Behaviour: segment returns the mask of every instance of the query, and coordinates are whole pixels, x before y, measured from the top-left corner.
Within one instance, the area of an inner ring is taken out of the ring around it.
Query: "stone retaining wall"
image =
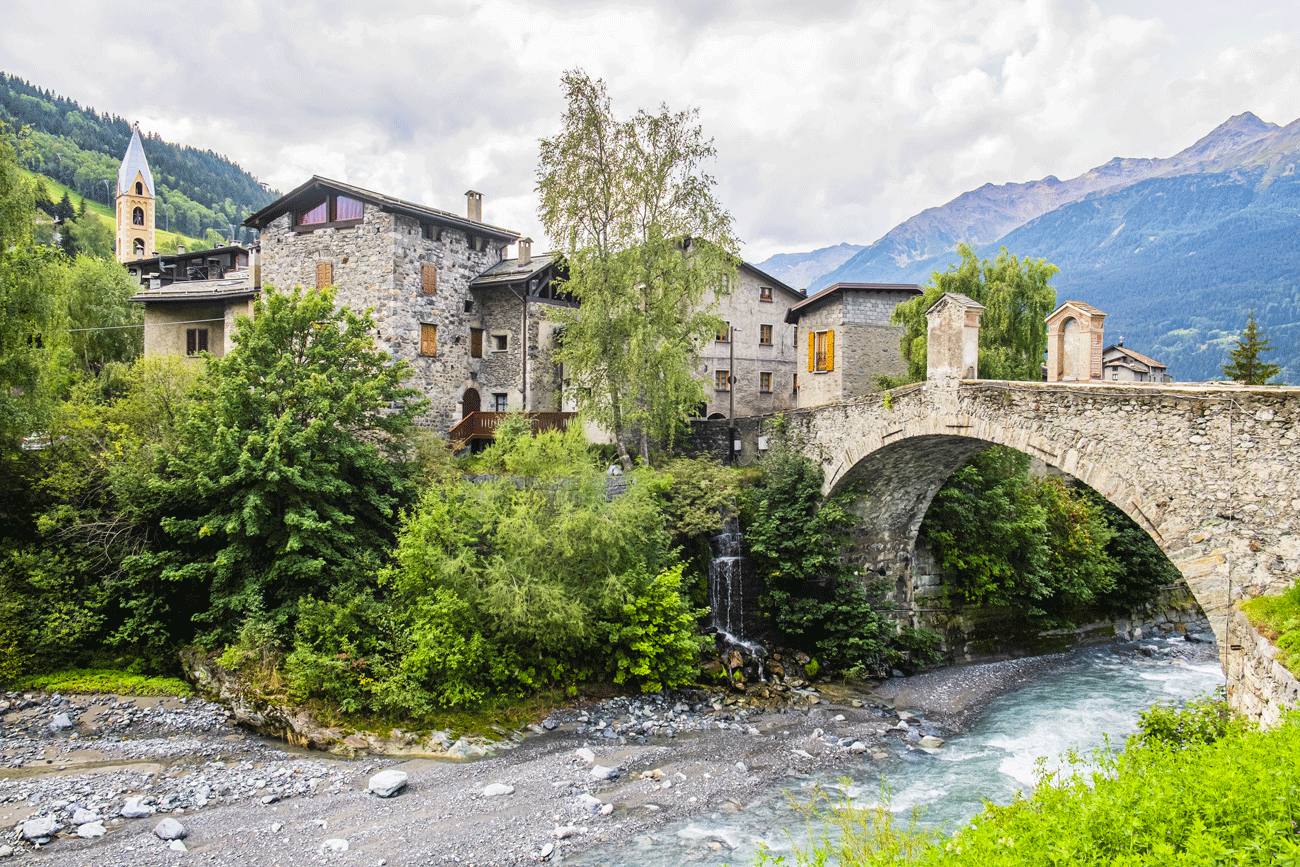
[[[1277,660],[1278,648],[1256,630],[1244,613],[1235,609],[1228,618],[1228,645],[1224,655],[1227,674],[1227,692],[1230,705],[1241,713],[1258,721],[1262,727],[1270,727],[1280,720],[1285,711],[1300,706],[1300,681]]]

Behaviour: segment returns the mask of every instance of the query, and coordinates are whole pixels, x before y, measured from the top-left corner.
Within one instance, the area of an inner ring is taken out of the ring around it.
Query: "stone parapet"
[[[1300,685],[1295,676],[1277,660],[1278,648],[1256,630],[1244,613],[1234,609],[1228,617],[1227,626],[1228,641],[1224,656],[1227,679],[1227,692],[1229,704],[1236,710],[1267,728],[1276,724],[1287,711],[1300,706]]]

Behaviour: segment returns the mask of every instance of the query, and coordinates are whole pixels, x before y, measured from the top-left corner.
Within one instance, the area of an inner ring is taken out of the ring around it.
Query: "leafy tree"
[[[979,377],[989,379],[1037,381],[1041,378],[1041,367],[1047,346],[1045,317],[1056,307],[1055,291],[1049,282],[1059,269],[1042,259],[1020,259],[1003,248],[995,261],[979,260],[970,246],[962,244],[957,248],[962,261],[943,272],[934,272],[922,295],[897,306],[890,321],[905,328],[900,345],[901,353],[908,366],[907,376],[896,382],[884,382],[886,386],[925,380],[927,367],[927,324],[925,313],[946,292],[964,294],[986,307],[982,315],[979,342]]]
[[[97,376],[109,362],[131,362],[143,352],[143,307],[128,300],[140,289],[123,267],[110,259],[79,256],[70,268],[67,298],[70,349],[84,371]]]
[[[704,397],[702,384],[693,376],[701,346],[715,335],[722,322],[702,307],[708,290],[726,291],[735,272],[737,244],[730,215],[713,196],[714,180],[701,168],[716,152],[696,122],[698,111],[672,112],[664,105],[656,115],[642,110],[626,121],[615,116],[603,82],[576,70],[565,73],[562,82],[568,104],[560,133],[542,141],[537,177],[541,222],[566,259],[569,272],[563,288],[580,301],[581,309],[556,311],[567,330],[556,356],[571,372],[580,409],[613,432],[626,468],[630,468],[627,444],[638,431],[642,458],[648,461],[650,440],[671,443],[679,427]]]
[[[114,256],[115,235],[114,230],[107,220],[93,213],[88,213],[82,216],[65,220],[63,229],[64,237],[64,249],[71,255],[81,255],[111,260]]]
[[[1271,378],[1277,375],[1282,368],[1278,365],[1265,363],[1261,357],[1264,353],[1273,351],[1270,342],[1257,327],[1254,310],[1251,310],[1243,333],[1236,341],[1236,347],[1230,350],[1230,363],[1223,366],[1222,371],[1228,379],[1250,385],[1264,385]]]
[[[220,635],[229,635],[244,617],[262,612],[282,628],[290,621],[302,597],[356,581],[375,569],[391,541],[395,514],[407,487],[394,456],[414,416],[426,406],[416,390],[402,386],[410,367],[374,347],[372,317],[334,306],[333,289],[280,291],[268,286],[255,305],[254,319],[239,318],[233,348],[225,357],[210,360],[200,381],[165,488],[174,509],[162,527],[182,547],[177,557],[164,564],[163,578],[210,587],[210,608],[202,618]]]

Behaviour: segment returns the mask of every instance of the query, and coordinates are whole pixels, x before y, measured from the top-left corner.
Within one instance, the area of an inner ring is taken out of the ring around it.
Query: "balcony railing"
[[[529,418],[533,434],[556,430],[564,431],[575,414],[567,412],[540,412],[518,413],[476,411],[467,415],[450,430],[449,437],[452,441],[471,443],[475,441],[489,441],[495,439],[495,430],[502,421],[511,416]]]

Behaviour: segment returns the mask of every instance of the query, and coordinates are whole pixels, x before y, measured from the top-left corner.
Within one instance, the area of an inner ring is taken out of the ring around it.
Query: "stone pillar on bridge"
[[[1103,325],[1106,314],[1094,307],[1081,301],[1065,301],[1046,318],[1048,343],[1046,382],[1076,382],[1102,379]]]
[[[942,382],[955,386],[961,380],[978,378],[978,340],[981,314],[986,308],[967,296],[959,293],[946,293],[926,311],[928,328],[927,341],[927,381]]]

